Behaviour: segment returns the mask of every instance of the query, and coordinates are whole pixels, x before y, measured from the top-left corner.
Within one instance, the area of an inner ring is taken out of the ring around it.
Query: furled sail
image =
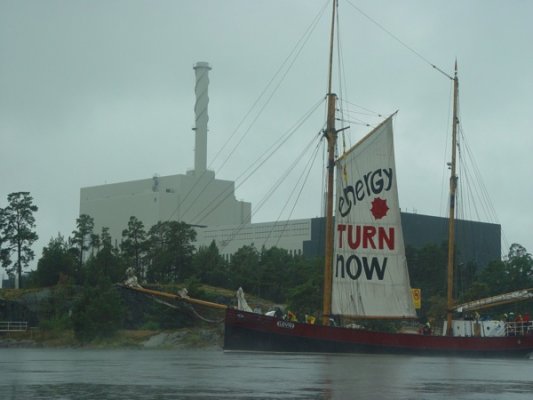
[[[336,161],[336,182],[337,188],[332,290],[332,314],[368,318],[391,318],[412,317],[416,315],[412,299],[407,268],[398,197],[391,116]]]

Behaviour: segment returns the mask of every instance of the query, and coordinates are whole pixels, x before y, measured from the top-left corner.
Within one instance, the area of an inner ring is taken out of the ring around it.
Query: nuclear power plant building
[[[251,222],[251,203],[236,200],[234,182],[216,179],[213,171],[207,170],[208,86],[210,65],[205,62],[198,62],[194,67],[196,77],[195,92],[196,96],[195,111],[195,149],[194,170],[182,174],[167,176],[156,176],[146,179],[81,188],[80,193],[80,214],[86,214],[94,218],[96,232],[100,232],[103,227],[107,227],[111,236],[115,242],[119,242],[123,231],[127,226],[130,216],[134,216],[142,222],[147,230],[160,221],[182,221],[193,226],[239,225]]]
[[[199,61],[194,67],[196,79],[195,90],[195,144],[194,169],[183,174],[167,176],[158,176],[132,181],[81,188],[80,193],[80,213],[92,216],[95,223],[94,232],[99,233],[103,227],[107,227],[114,243],[119,244],[130,217],[134,216],[142,222],[147,230],[160,221],[180,221],[192,225],[197,231],[196,246],[208,246],[213,240],[217,245],[221,254],[228,259],[242,246],[253,245],[258,249],[276,246],[288,250],[292,255],[322,256],[324,252],[324,218],[315,218],[273,222],[251,223],[252,207],[251,203],[236,200],[234,182],[216,179],[214,172],[207,169],[207,143],[209,63]],[[469,221],[457,221],[458,262],[473,262],[480,266],[501,258],[501,225]],[[406,245],[416,247],[432,244],[439,245],[447,240],[447,219],[402,212],[402,224]]]

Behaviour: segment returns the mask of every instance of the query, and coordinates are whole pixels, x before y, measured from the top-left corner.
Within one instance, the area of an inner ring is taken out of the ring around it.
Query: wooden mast
[[[334,34],[337,0],[333,0],[332,18],[330,40],[329,69],[328,89],[327,100],[328,104],[327,109],[327,122],[325,134],[328,144],[327,182],[326,197],[326,216],[325,239],[325,258],[324,279],[323,302],[323,310],[322,323],[328,326],[331,312],[332,276],[333,240],[333,201],[335,158],[335,151],[337,135],[335,124],[336,95],[332,91],[332,75]]]
[[[453,296],[453,285],[455,250],[455,209],[457,182],[456,169],[457,128],[458,124],[458,86],[459,86],[457,70],[457,61],[455,62],[454,85],[453,112],[452,131],[452,156],[450,168],[451,169],[450,182],[450,196],[449,219],[448,246],[447,286],[447,325],[446,336],[452,336],[452,326],[454,301]]]

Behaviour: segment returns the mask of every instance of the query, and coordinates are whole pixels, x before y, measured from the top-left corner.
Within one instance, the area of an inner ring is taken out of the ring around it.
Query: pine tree
[[[38,207],[33,204],[33,199],[28,192],[16,192],[8,195],[8,206],[5,208],[0,208],[0,262],[9,274],[15,273],[15,288],[21,288],[21,282],[22,270],[27,267],[29,263],[34,257],[34,253],[30,246],[39,238],[35,230],[35,219],[33,213],[37,211]],[[16,261],[12,266],[12,255],[15,255]]]

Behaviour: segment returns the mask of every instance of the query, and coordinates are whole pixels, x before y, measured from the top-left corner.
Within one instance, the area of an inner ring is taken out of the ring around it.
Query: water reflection
[[[533,390],[531,379],[533,364],[532,360],[496,360],[370,355],[311,355],[223,353],[219,350],[204,351],[154,350],[76,350],[5,349],[0,351],[0,399],[203,399],[469,399],[529,399]]]

